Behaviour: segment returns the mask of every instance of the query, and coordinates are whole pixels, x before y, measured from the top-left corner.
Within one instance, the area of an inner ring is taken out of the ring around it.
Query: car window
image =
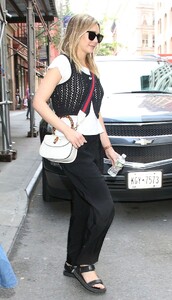
[[[97,58],[97,62],[100,73],[100,79],[104,89],[105,94],[119,93],[134,92],[158,92],[158,91],[172,93],[172,65],[166,62],[161,62],[146,60],[103,60],[99,61]]]

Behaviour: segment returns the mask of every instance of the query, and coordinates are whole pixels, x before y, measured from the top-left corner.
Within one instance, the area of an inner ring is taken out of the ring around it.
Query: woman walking
[[[103,95],[103,90],[99,78],[99,73],[94,59],[94,55],[97,45],[102,41],[103,37],[100,33],[100,25],[92,16],[85,14],[79,14],[72,17],[69,22],[66,31],[65,36],[61,44],[60,53],[49,66],[47,73],[41,83],[35,95],[33,102],[33,106],[42,117],[55,128],[64,134],[66,137],[78,150],[77,158],[74,162],[66,164],[61,164],[64,172],[71,182],[73,186],[73,190],[71,206],[71,215],[68,235],[67,248],[67,256],[63,274],[70,277],[74,277],[88,290],[92,292],[101,294],[106,291],[106,287],[96,273],[94,264],[98,261],[101,249],[104,239],[114,217],[114,204],[107,186],[102,175],[103,157],[103,151],[105,151],[106,155],[114,164],[119,155],[115,152],[110,143],[100,112],[101,103]],[[61,118],[70,114],[76,124],[77,115],[83,104],[89,92],[90,86],[93,76],[95,79],[94,91],[84,120],[79,126],[77,130],[71,129]],[[49,107],[47,103],[50,97],[52,98],[53,110]]]

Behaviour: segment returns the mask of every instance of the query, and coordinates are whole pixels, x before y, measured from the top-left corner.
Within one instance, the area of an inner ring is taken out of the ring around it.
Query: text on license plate
[[[160,171],[155,171],[153,172],[134,172],[128,173],[128,188],[131,189],[141,189],[154,188],[158,188],[162,187],[162,172]]]

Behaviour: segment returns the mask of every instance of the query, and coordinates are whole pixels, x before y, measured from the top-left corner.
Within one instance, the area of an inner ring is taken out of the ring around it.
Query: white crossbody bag
[[[39,152],[42,157],[54,162],[63,163],[70,163],[74,161],[76,159],[78,150],[72,145],[63,134],[56,130],[55,131],[54,129],[52,134],[45,135],[43,140],[40,146]],[[95,78],[94,74],[90,74],[92,75],[92,81],[89,93],[83,105],[81,110],[79,112],[77,118],[77,123],[75,126],[73,120],[71,116],[69,115],[62,118],[61,119],[73,129],[76,130],[81,123],[85,119],[87,107],[91,101],[92,95],[94,90],[95,82]]]

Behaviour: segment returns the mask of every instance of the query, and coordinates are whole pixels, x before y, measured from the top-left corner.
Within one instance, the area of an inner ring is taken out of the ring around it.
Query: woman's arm
[[[83,135],[72,129],[66,124],[54,113],[50,107],[49,108],[48,102],[56,86],[59,82],[62,77],[58,69],[59,68],[53,68],[48,70],[44,78],[41,82],[35,94],[33,101],[33,105],[34,109],[38,112],[45,121],[50,124],[55,128],[63,133],[70,142],[77,148],[83,145],[86,141]]]
[[[116,161],[119,156],[120,155],[116,152],[115,151],[112,146],[110,140],[106,131],[106,130],[103,119],[100,113],[99,116],[99,120],[101,125],[103,129],[103,131],[100,135],[100,138],[102,146],[104,149],[107,157],[111,160],[112,164],[115,164]]]
[[[34,108],[41,116],[46,122],[51,124],[55,128],[59,126],[59,119],[48,105],[48,102],[56,86],[59,82],[61,78],[60,72],[57,68],[53,68],[48,70],[45,76],[42,80],[35,94],[33,101],[33,106]]]

